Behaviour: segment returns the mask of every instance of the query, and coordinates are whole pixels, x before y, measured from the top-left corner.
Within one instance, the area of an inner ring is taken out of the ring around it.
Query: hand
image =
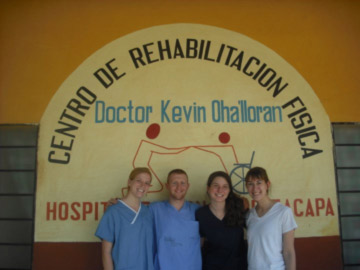
[[[114,205],[118,203],[119,198],[111,198],[108,202],[107,200],[107,203],[106,207]]]

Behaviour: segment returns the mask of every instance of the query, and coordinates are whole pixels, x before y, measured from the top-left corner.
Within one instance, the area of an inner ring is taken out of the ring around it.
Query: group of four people
[[[171,170],[168,175],[166,187],[169,192],[169,200],[151,203],[148,207],[141,204],[141,199],[149,189],[151,182],[151,172],[146,168],[135,168],[129,176],[128,185],[129,191],[125,197],[112,203],[100,221],[96,234],[102,241],[102,253],[104,270],[125,269],[150,270],[216,270],[295,269],[294,231],[297,227],[291,209],[270,199],[268,194],[270,183],[266,171],[262,168],[256,167],[249,170],[246,176],[246,186],[251,197],[257,203],[255,207],[247,212],[245,208],[243,199],[234,193],[231,179],[227,173],[219,171],[212,173],[209,177],[207,184],[207,192],[210,199],[210,204],[202,207],[196,204],[186,201],[185,197],[190,184],[186,172],[180,169]],[[246,229],[247,241],[244,240],[244,229]]]

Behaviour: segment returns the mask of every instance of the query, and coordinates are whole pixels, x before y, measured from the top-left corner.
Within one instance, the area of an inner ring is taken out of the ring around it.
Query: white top
[[[285,270],[285,265],[282,253],[282,235],[287,232],[291,231],[297,227],[293,214],[290,208],[277,202],[272,207],[263,217],[258,217],[255,207],[250,210],[246,221],[247,227],[248,251],[248,270]]]

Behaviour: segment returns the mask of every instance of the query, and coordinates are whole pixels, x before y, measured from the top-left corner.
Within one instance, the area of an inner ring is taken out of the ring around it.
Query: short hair
[[[266,184],[269,180],[267,173],[265,169],[261,167],[253,167],[255,168],[251,168],[247,173],[245,179],[246,182],[249,182],[251,178],[260,179],[264,180]]]
[[[129,177],[130,180],[134,180],[137,175],[141,173],[145,173],[149,174],[150,178],[151,181],[152,179],[152,175],[150,171],[147,167],[137,167],[133,169],[130,174]]]
[[[168,174],[167,178],[167,182],[168,184],[171,175],[176,174],[181,174],[186,175],[186,176],[188,180],[188,176],[186,172],[182,169],[175,169],[171,170]]]

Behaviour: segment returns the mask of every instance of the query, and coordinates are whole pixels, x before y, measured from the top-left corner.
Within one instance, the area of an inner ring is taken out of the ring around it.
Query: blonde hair
[[[147,167],[136,167],[138,168],[134,168],[131,172],[129,176],[130,181],[131,180],[134,180],[137,175],[142,173],[146,173],[149,174],[150,178],[151,181],[152,179],[152,175],[150,171]]]
[[[180,169],[174,169],[172,170],[168,173],[167,179],[167,183],[169,183],[169,182],[171,175],[176,174],[181,174],[185,175],[188,180],[188,176],[187,174],[184,170]]]

